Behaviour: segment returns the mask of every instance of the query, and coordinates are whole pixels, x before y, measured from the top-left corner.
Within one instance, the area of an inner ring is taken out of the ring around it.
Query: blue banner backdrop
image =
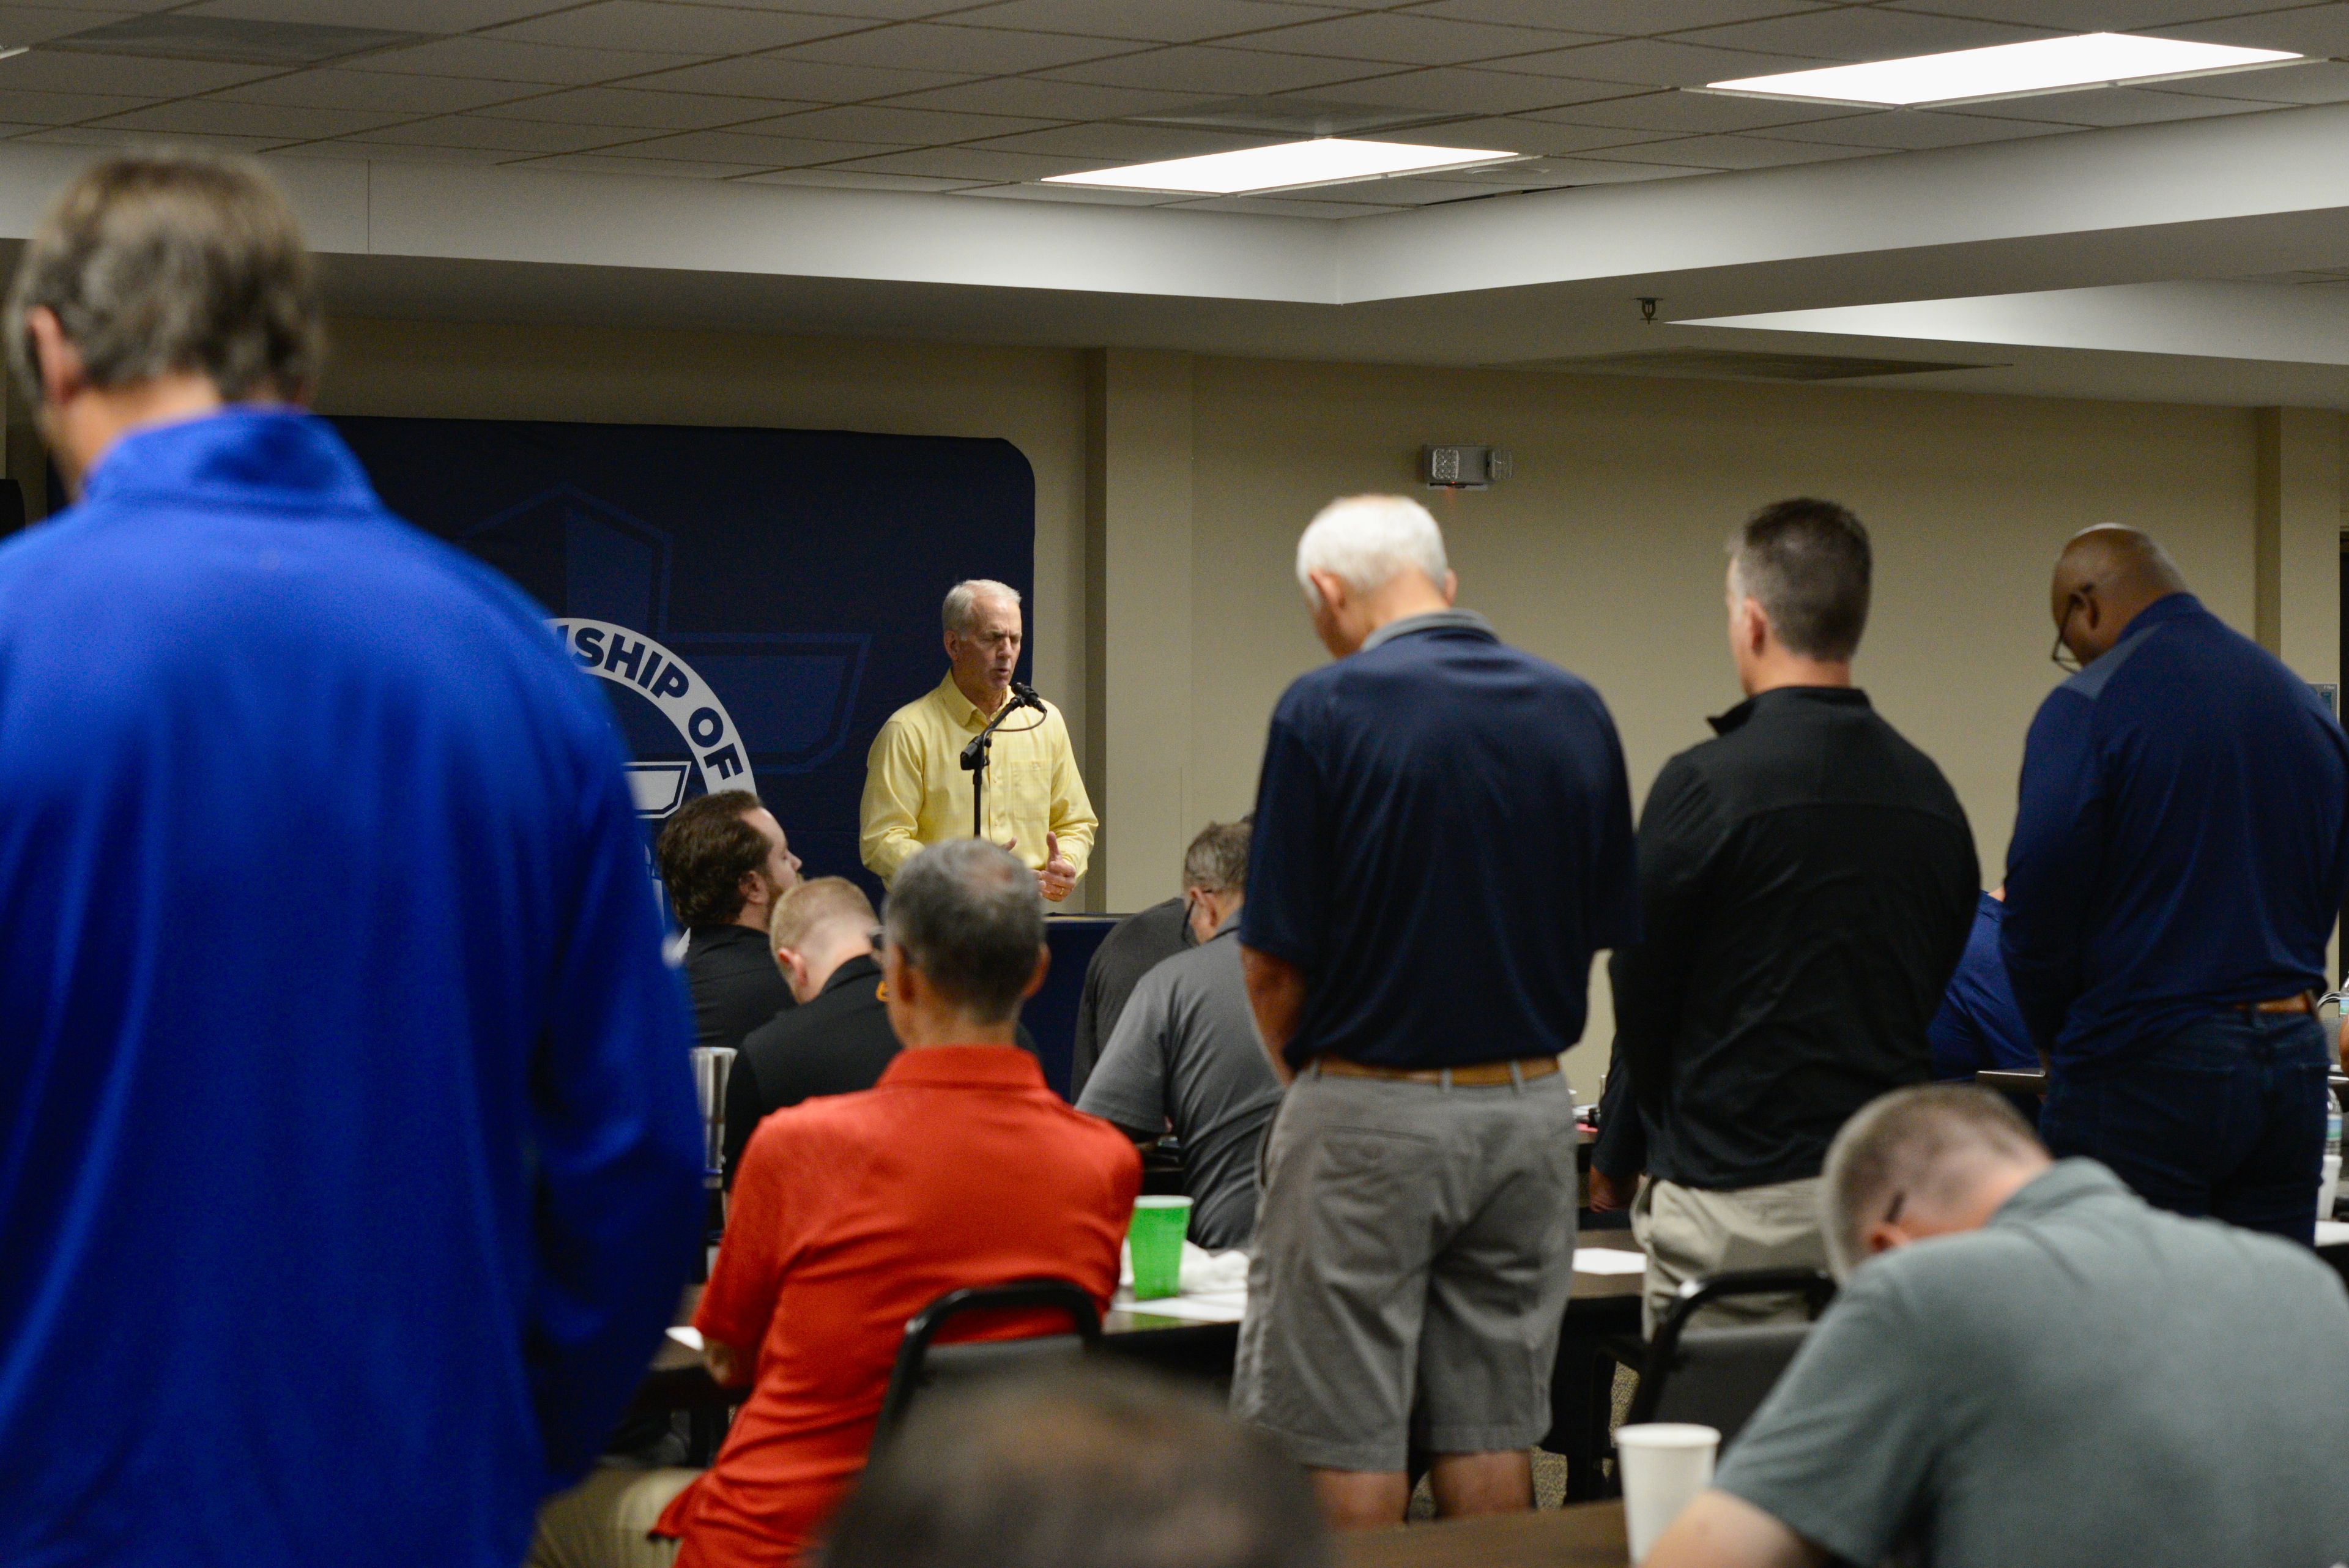
[[[598,676],[628,743],[637,806],[652,829],[687,798],[714,788],[753,787],[784,826],[809,875],[846,875],[879,893],[857,859],[857,811],[866,750],[889,711],[932,688],[944,673],[937,610],[947,587],[968,576],[993,577],[1032,593],[1035,487],[1028,460],[1008,441],[750,429],[354,417],[335,420],[391,510],[498,567],[542,604],[574,658]]]

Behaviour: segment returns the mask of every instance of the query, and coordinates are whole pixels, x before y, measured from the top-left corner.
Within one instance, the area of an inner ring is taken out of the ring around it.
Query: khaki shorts
[[[1310,1467],[1340,1470],[1402,1471],[1413,1447],[1439,1454],[1508,1451],[1530,1447],[1549,1428],[1552,1367],[1571,1282],[1577,1185],[1573,1095],[1562,1074],[1498,1086],[1467,1087],[1322,1075],[1309,1069],[1290,1088],[1265,1144],[1266,1178],[1233,1386],[1233,1410]]]
[[[1817,1213],[1819,1180],[1815,1179],[1724,1191],[1694,1189],[1651,1179],[1642,1183],[1631,1212],[1634,1235],[1648,1255],[1643,1307],[1644,1331],[1651,1336],[1682,1283],[1725,1272],[1788,1267],[1826,1268],[1826,1257]],[[1806,1319],[1809,1314],[1800,1295],[1753,1297],[1703,1310],[1694,1321],[1706,1327]]]

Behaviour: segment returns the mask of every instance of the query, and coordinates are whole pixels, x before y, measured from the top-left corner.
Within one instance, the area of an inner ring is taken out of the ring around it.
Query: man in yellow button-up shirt
[[[949,672],[936,690],[894,712],[872,745],[861,809],[860,851],[864,865],[886,883],[924,846],[971,834],[973,819],[972,774],[960,767],[961,751],[1008,702],[1023,637],[1019,594],[1002,583],[978,579],[957,585],[946,597],[943,617]],[[1099,825],[1076,765],[1062,715],[1049,701],[1041,713],[1017,712],[994,732],[985,784],[983,836],[1004,846],[1036,872],[1041,895],[1056,903],[1067,897],[1087,864]]]

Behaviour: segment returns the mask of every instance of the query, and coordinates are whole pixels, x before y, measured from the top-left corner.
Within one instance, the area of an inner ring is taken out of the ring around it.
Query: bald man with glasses
[[[2096,1157],[2154,1205],[2311,1241],[2324,1136],[2331,1050],[2314,1012],[2326,982],[2326,945],[2349,878],[2349,740],[2308,683],[2202,607],[2167,553],[2139,530],[2106,524],[2076,535],[2058,559],[2050,595],[2057,664],[2075,673],[2046,698],[2029,732],[2009,866],[2002,948],[2018,1006],[2051,1075],[2040,1131],[2055,1154]]]

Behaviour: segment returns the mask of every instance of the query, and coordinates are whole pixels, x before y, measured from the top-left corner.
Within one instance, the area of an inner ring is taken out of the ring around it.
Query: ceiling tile
[[[1167,111],[1196,104],[1199,94],[1123,88],[1030,78],[998,78],[917,92],[893,99],[890,106],[920,107],[947,110],[1077,120],[1116,118]]]
[[[695,57],[685,54],[567,47],[468,36],[446,38],[356,58],[347,63],[349,69],[512,81],[584,85],[692,63]]]
[[[594,87],[532,97],[483,111],[496,116],[557,122],[679,130],[706,129],[763,117],[774,106],[740,98],[647,90],[618,87]]]
[[[1407,72],[1347,84],[1332,95],[1350,103],[1481,116],[1509,114],[1620,96],[1637,90],[1620,84],[1595,84],[1542,76],[1519,75],[1477,67],[1454,67]]]
[[[1723,79],[1814,67],[1826,62],[1817,58],[1722,48],[1662,39],[1628,38],[1538,55],[1513,57],[1505,67],[1511,71],[1539,71],[1584,79],[1618,81],[1654,87],[1694,87]]]
[[[1330,20],[1308,23],[1233,40],[1235,47],[1319,57],[1427,66],[1449,65],[1543,51],[1576,43],[1598,41],[1599,36],[1449,20],[1396,13],[1368,13]]]
[[[896,172],[975,180],[1034,181],[1056,174],[1081,171],[1090,166],[1084,159],[958,147],[899,151],[854,163],[853,168],[883,172]]]
[[[969,8],[975,0],[696,0],[730,9],[793,13],[811,12],[871,21],[908,21]]]
[[[1019,33],[927,23],[913,23],[853,33],[780,51],[778,57],[854,66],[885,66],[951,71],[970,75],[1030,73],[1087,60],[1133,53],[1144,46],[1130,40],[1094,38],[1061,34]]]
[[[454,113],[545,92],[543,86],[324,68],[290,73],[230,88],[212,96],[227,100],[301,107],[379,110],[416,115]]]
[[[964,78],[951,72],[848,66],[767,55],[702,63],[630,82],[631,86],[657,89],[710,93],[781,101],[840,103],[901,95],[951,84]]]
[[[761,171],[761,165],[725,162],[673,161],[631,158],[607,153],[580,153],[535,159],[515,166],[536,170],[625,174],[645,177],[728,179]]]
[[[771,121],[777,134],[905,146],[926,146],[972,140],[1047,128],[1056,122],[1033,117],[957,113],[872,104],[820,108]]]
[[[2041,123],[1914,109],[1894,109],[1845,117],[1812,124],[1773,128],[1768,134],[1775,139],[1906,151],[1918,151],[2050,134],[2066,128]]]
[[[53,8],[89,11],[110,11],[143,14],[171,8],[180,0],[45,0]]]
[[[1394,67],[1353,60],[1325,60],[1214,46],[1179,46],[1076,66],[1047,73],[1050,78],[1105,85],[1224,96],[1294,91],[1392,71]]]
[[[2279,106],[2124,88],[2115,88],[1968,104],[1943,111],[2001,119],[2028,120],[2078,127],[2110,127],[2162,122],[2228,114],[2259,111]]]
[[[1537,112],[1537,117],[1577,125],[1610,126],[1646,130],[1722,133],[1844,118],[1870,112],[1849,106],[1764,99],[1702,92],[1667,91]]]
[[[621,140],[625,134],[610,129],[456,115],[398,125],[345,137],[348,142],[436,145],[499,150],[509,152],[563,152],[583,151]]]
[[[381,0],[209,0],[186,8],[186,14],[234,19],[395,28],[419,33],[458,33],[514,20],[547,9],[548,0],[401,0],[389,7]]]
[[[1004,0],[1000,3],[955,14],[955,24],[1170,43],[1192,42],[1341,14],[1337,6],[1323,5],[1275,4],[1266,0],[1151,0],[1146,4],[1118,5],[1101,0]]]
[[[1376,215],[1409,210],[1398,205],[1310,201],[1279,197],[1221,197],[1168,203],[1169,210],[1221,212],[1259,215],[1305,217],[1333,222],[1353,217]]]
[[[152,133],[78,127],[36,130],[13,139],[16,140],[47,144],[99,147],[152,147],[166,139]],[[173,144],[212,148],[226,151],[254,152],[274,145],[281,139],[176,133],[167,139]]]
[[[1826,8],[1822,0],[1431,0],[1411,6],[1411,13],[1493,23],[1548,26],[1609,35],[1640,36]]]
[[[127,111],[142,106],[148,100],[125,95],[72,94],[0,90],[0,121],[41,127],[60,125]]]
[[[2050,29],[1856,6],[1710,27],[1673,35],[1678,41],[1770,53],[1850,61],[1880,60],[2000,45],[2058,36]]]
[[[2278,0],[1880,0],[1889,10],[1922,12],[2048,26],[2065,32],[2139,30],[2160,26],[2278,9]]]
[[[125,18],[133,14],[0,4],[0,47],[32,46]]]
[[[1493,117],[1378,134],[1370,139],[1411,141],[1434,140],[1446,145],[1495,149],[1549,156],[1579,152],[1600,147],[1618,147],[1666,139],[1680,132],[1572,125],[1530,117]]]
[[[744,183],[766,183],[817,187],[937,192],[967,190],[975,182],[817,168],[779,171],[744,177]]]
[[[125,94],[156,98],[201,93],[271,74],[273,67],[36,50],[0,60],[0,89]]]
[[[1880,155],[1881,150],[1795,141],[1754,136],[1723,135],[1688,138],[1646,144],[1629,150],[1622,155],[1630,161],[1727,170],[1747,170]],[[1589,155],[1594,161],[1611,161],[1616,154],[1598,151]]]
[[[774,48],[873,26],[870,21],[835,16],[731,9],[699,5],[667,4],[655,0],[600,0],[595,4],[553,13],[494,29],[488,36],[575,47],[659,50],[711,55],[728,55]]]
[[[2339,3],[2295,7],[2251,16],[2165,26],[2154,30],[2162,36],[2254,47],[2288,50],[2314,57],[2349,57],[2349,4]]]
[[[270,157],[305,157],[375,162],[419,163],[500,164],[515,161],[517,154],[508,150],[354,141],[336,140],[295,144],[273,150]]]
[[[233,102],[215,99],[189,99],[130,111],[102,122],[109,128],[171,134],[202,133],[264,137],[276,140],[312,140],[369,130],[398,117],[376,112]]]
[[[1164,207],[1174,204],[1176,200],[1164,192],[1146,192],[1018,182],[977,184],[954,193],[959,197],[977,197],[1085,205],[1109,205],[1143,207]]]
[[[2210,99],[2235,99],[2282,104],[2318,104],[2349,101],[2349,65],[2327,60],[2168,81],[2150,85],[2144,90]]]
[[[1221,132],[1174,127],[1100,123],[1085,125],[1061,126],[986,140],[974,145],[1004,151],[1048,153],[1080,158],[1094,169],[1119,163],[1154,161],[1194,156],[1264,144],[1278,139],[1270,136]]]
[[[736,130],[711,130],[628,142],[626,155],[650,159],[668,158],[740,162],[769,168],[823,163],[904,151],[885,145],[763,135]]]

